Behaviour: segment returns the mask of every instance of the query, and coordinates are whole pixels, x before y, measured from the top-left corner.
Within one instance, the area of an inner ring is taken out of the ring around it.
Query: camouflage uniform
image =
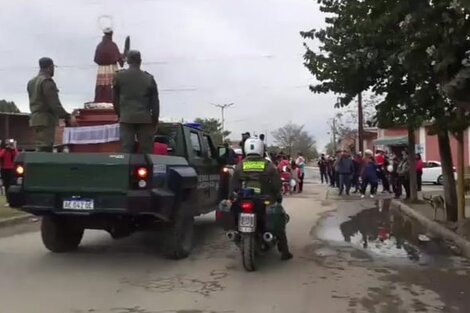
[[[32,127],[35,134],[35,143],[37,151],[48,152],[52,152],[55,138],[55,132],[59,119],[70,119],[70,114],[66,112],[61,103],[58,96],[58,90],[56,85],[52,78],[48,73],[41,71],[38,75],[29,81],[27,87],[29,98],[31,114],[30,119],[30,126]]]
[[[115,76],[113,82],[113,105],[116,112],[119,117],[120,127],[120,137],[123,153],[133,153],[135,149],[135,138],[137,138],[142,153],[149,154],[153,152],[153,139],[158,121],[159,115],[159,107],[158,88],[153,76],[148,73],[137,68],[130,67],[129,69],[118,71]]]
[[[242,188],[250,188],[254,189],[256,194],[264,195],[268,195],[272,203],[273,203],[279,200],[281,196],[282,184],[280,174],[275,165],[263,158],[258,156],[248,156],[236,166],[232,179],[230,194],[231,196],[234,191],[240,190]],[[291,257],[288,247],[288,242],[285,229],[277,234],[278,240],[278,248],[285,260]]]

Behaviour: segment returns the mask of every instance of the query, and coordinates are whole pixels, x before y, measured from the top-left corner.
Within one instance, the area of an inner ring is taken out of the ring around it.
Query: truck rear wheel
[[[70,221],[59,217],[51,216],[46,216],[42,218],[41,231],[42,240],[45,247],[49,250],[56,253],[68,252],[76,249],[79,245],[82,239],[84,233],[84,229]]]
[[[194,217],[191,209],[188,204],[182,203],[177,205],[174,219],[165,231],[165,254],[168,258],[176,260],[186,258],[190,253],[193,246],[194,224]]]

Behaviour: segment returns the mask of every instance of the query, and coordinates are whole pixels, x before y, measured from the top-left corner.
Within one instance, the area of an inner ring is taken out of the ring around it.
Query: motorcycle
[[[235,242],[240,249],[244,269],[249,272],[257,270],[256,257],[267,252],[278,244],[278,239],[275,234],[281,229],[283,230],[290,217],[284,211],[280,202],[272,203],[265,197],[255,195],[253,189],[246,189],[238,194],[237,198],[229,205],[225,203],[221,205],[218,213],[220,222],[225,219],[223,223],[227,231],[226,236],[228,240]],[[219,212],[227,212],[223,216]]]

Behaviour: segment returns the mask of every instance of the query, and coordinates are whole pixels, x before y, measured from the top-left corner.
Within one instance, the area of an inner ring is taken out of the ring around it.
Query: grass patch
[[[5,206],[6,202],[6,198],[4,196],[0,196],[0,219],[2,219],[16,216],[24,214],[24,213],[18,210],[12,208],[6,207]]]

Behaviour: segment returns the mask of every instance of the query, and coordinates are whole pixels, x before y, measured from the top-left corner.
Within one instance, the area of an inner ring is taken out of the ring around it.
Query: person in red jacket
[[[8,190],[11,185],[14,178],[14,174],[15,166],[14,162],[18,153],[17,149],[16,149],[14,140],[11,139],[6,142],[0,150],[0,168],[1,176],[7,197],[7,201],[6,206],[8,206]]]
[[[154,139],[153,154],[158,155],[168,155],[169,145],[169,139],[167,136],[157,135]]]
[[[420,154],[416,154],[416,163],[417,181],[417,191],[421,191],[422,189],[422,179],[424,164]]]

